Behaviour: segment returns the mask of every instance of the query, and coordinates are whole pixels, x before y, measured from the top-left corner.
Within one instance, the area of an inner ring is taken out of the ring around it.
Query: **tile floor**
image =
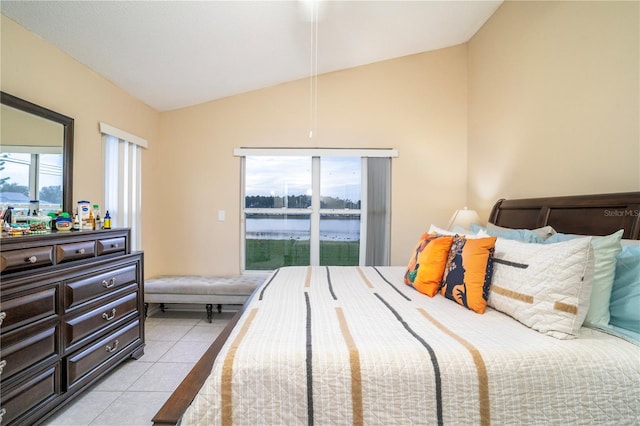
[[[43,423],[48,426],[66,425],[81,426],[89,425],[146,426],[153,424],[151,419],[236,312],[227,310],[221,314],[215,313],[212,323],[208,322],[203,308],[203,312],[168,310],[164,313],[158,311],[152,314],[145,322],[145,354],[138,360],[127,360],[57,414]]]

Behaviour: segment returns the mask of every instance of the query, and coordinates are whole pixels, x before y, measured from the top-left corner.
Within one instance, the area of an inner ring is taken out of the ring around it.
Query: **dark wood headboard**
[[[608,235],[620,229],[624,229],[623,239],[640,239],[640,192],[619,193],[572,196],[507,200],[503,199],[497,201],[493,207],[488,221],[501,227],[531,229],[551,225],[557,232],[586,235]]]

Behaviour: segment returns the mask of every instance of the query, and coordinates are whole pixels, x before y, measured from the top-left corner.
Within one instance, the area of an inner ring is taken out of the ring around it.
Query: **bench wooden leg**
[[[211,304],[206,304],[207,316],[208,322],[210,323],[212,322],[213,310],[213,305]]]
[[[221,304],[219,304],[218,303],[217,308],[218,313],[221,313]]]
[[[159,306],[162,312],[164,313],[165,311],[165,305],[164,303],[160,303],[160,306]]]
[[[144,318],[147,318],[148,314],[148,311],[149,303],[144,303]]]

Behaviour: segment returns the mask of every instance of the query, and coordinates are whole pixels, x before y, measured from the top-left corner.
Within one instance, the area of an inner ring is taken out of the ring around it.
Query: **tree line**
[[[270,196],[255,195],[255,196],[245,196],[245,208],[281,208],[285,207],[292,208],[309,208],[311,205],[311,196],[305,195],[290,195],[286,197]],[[356,201],[326,196],[321,198],[320,203],[322,209],[360,209],[361,204],[360,200]]]
[[[40,201],[52,203],[56,203],[61,202],[58,200],[62,200],[62,187],[59,185],[53,186],[42,187],[39,192],[38,197]],[[23,194],[28,198],[30,198],[29,189],[27,186],[21,185],[14,183],[6,183],[6,181],[0,184],[0,193],[10,192],[15,193]]]
[[[62,199],[62,188],[61,184],[56,186],[50,186],[41,188],[38,195],[38,199],[45,202],[54,203],[60,202]],[[12,178],[9,175],[4,177],[0,178],[0,193],[9,192],[24,194],[28,199],[30,196],[29,187],[15,183],[11,183],[7,182]],[[4,154],[0,156],[0,171],[2,171],[6,168],[4,166],[6,162],[4,161],[8,156],[8,154]]]

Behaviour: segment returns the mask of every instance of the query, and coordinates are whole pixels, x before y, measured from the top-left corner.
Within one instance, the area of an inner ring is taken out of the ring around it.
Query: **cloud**
[[[245,189],[246,195],[278,196],[291,195],[304,195],[309,193],[312,186],[312,162],[310,157],[257,157],[246,157],[246,168]],[[321,161],[321,195],[328,196],[356,201],[360,200],[361,180],[361,159],[357,157],[323,157]]]
[[[311,158],[305,157],[246,157],[246,178],[245,183],[246,191],[246,195],[261,195],[266,196],[273,195],[277,196],[306,194],[308,189],[311,188]]]

